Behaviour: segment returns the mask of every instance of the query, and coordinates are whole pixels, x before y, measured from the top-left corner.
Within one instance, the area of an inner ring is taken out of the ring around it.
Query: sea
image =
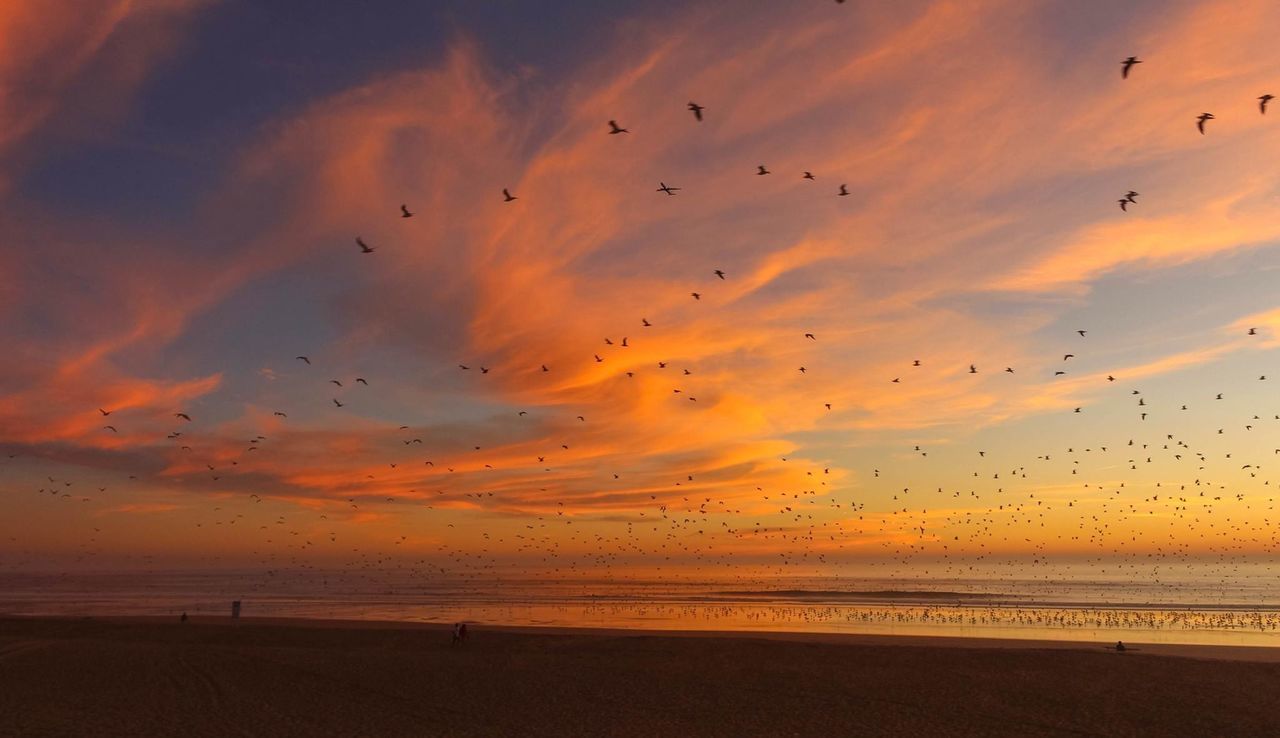
[[[299,570],[28,573],[0,571],[0,616],[228,616],[237,600],[243,617],[400,621],[423,623],[658,630],[760,631],[1030,639],[1112,643],[1116,641],[1261,646],[1280,646],[1280,590],[1269,570],[1228,580],[1194,577],[1047,578],[771,577],[714,580],[644,578],[498,579],[431,577],[420,573]]]

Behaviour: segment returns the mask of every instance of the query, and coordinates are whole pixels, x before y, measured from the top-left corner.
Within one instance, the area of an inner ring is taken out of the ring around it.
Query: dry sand
[[[466,646],[451,648],[447,627],[397,624],[197,619],[185,624],[151,619],[0,619],[0,735],[44,736],[363,735],[840,735],[1211,735],[1280,736],[1280,663],[1266,663],[1276,651],[1160,647],[1119,654],[1095,647],[1056,643],[980,642],[953,639],[731,634],[665,634],[474,628]]]

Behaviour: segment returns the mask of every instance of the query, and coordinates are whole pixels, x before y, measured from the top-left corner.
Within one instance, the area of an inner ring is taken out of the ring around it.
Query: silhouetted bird
[[[406,205],[402,204],[400,207],[401,211],[401,218],[408,218],[413,216],[413,213],[408,210]]]
[[[367,253],[372,253],[377,249],[374,247],[370,247],[363,241],[361,237],[357,237],[356,240],[357,245],[361,248],[361,253],[369,254]]]
[[[705,107],[699,105],[692,101],[688,103],[687,109],[693,113],[696,121],[701,122],[703,119],[703,111]]]
[[[1265,94],[1257,98],[1259,102],[1260,113],[1265,115],[1268,104],[1270,100],[1274,99],[1274,95],[1269,94]]]
[[[508,189],[506,187],[502,190],[504,198],[504,202],[510,202],[519,199],[515,196],[510,194]]]
[[[1214,115],[1206,112],[1197,117],[1197,127],[1200,133],[1203,135],[1205,134],[1205,125],[1206,121],[1214,119]]]
[[[611,120],[607,122],[610,127],[609,134],[612,135],[622,133],[629,133],[628,129],[619,127],[615,120]]]

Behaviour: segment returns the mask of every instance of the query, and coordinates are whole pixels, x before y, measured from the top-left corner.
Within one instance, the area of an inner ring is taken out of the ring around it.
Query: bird
[[[1125,198],[1121,198],[1118,202],[1120,207],[1123,211],[1127,212],[1127,206],[1131,201]]]
[[[700,293],[694,292],[693,292],[689,294],[696,300],[700,300],[701,296]]]
[[[706,108],[692,101],[687,104],[687,109],[693,113],[696,121],[701,122],[703,119],[703,112]]]
[[[1131,69],[1134,65],[1142,63],[1143,62],[1134,56],[1130,56],[1121,62],[1122,66],[1122,79],[1127,79]]]
[[[802,177],[803,179],[812,180],[816,179],[812,173],[808,171],[804,171]]]
[[[1265,115],[1268,104],[1270,100],[1274,99],[1274,95],[1269,94],[1265,94],[1258,97],[1260,113]]]
[[[1248,335],[1256,335],[1256,328],[1255,328],[1250,327],[1248,331]]]
[[[975,365],[971,364],[970,366],[969,364],[969,373],[974,374],[978,373]]]
[[[515,196],[510,194],[509,190],[505,187],[502,191],[504,198],[504,202],[510,202],[519,199]]]
[[[838,192],[838,196],[846,196],[851,195],[847,188],[847,184],[841,184]]]
[[[99,408],[98,410],[101,414],[104,418],[105,417],[110,415],[112,411],[107,411],[103,409]]]
[[[1200,114],[1197,118],[1197,127],[1200,133],[1203,135],[1205,134],[1205,125],[1206,121],[1215,119],[1214,115],[1208,112]]]
[[[609,135],[613,135],[623,133],[629,133],[628,129],[619,127],[615,120],[609,120],[608,124],[610,127]]]
[[[1074,358],[1074,354],[1066,354],[1062,357],[1064,362],[1071,358]]]
[[[815,334],[811,333],[806,333],[805,332],[804,337],[811,340],[816,340]]]
[[[356,237],[356,243],[360,248],[362,253],[366,254],[373,253],[376,249],[376,247],[370,247],[363,241],[361,237]]]
[[[116,427],[112,425],[107,425],[102,427],[105,430],[109,430],[114,433],[118,433],[118,431]]]
[[[1127,200],[1130,202],[1136,203],[1136,198],[1141,193],[1131,190],[1126,193],[1125,198]]]
[[[716,269],[715,271],[714,269],[714,274],[720,278],[722,280],[726,279],[725,278],[725,274],[722,270],[718,269]]]
[[[296,359],[300,360],[309,365],[312,364],[307,356],[297,356]]]
[[[664,182],[660,182],[660,187],[655,191],[663,192],[669,196],[674,195],[683,188],[678,187],[667,186]]]
[[[332,400],[335,405],[336,406],[340,408],[344,406],[345,405],[335,398]]]
[[[1078,330],[1076,331],[1081,337],[1085,337],[1087,330]]]
[[[368,386],[368,383],[364,378],[358,377],[354,380],[358,383],[364,384],[364,385]]]
[[[182,419],[188,422],[192,421],[191,420],[190,416],[185,413],[179,412],[178,413],[174,413],[174,417]]]
[[[406,205],[402,204],[400,207],[401,213],[401,218],[409,218],[413,216],[413,213],[409,211]]]
[[[333,379],[329,381],[339,387],[343,386],[341,382],[339,380]]]
[[[646,319],[642,317],[642,326],[645,327],[651,327],[651,323]]]
[[[758,165],[758,171],[756,172],[757,176],[767,175],[771,173],[764,165]]]
[[[286,414],[282,412],[276,411],[277,412],[273,412],[273,416],[277,416],[287,418]]]

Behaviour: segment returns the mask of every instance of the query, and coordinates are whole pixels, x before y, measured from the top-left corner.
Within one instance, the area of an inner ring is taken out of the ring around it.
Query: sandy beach
[[[1280,667],[1269,650],[1165,646],[1118,654],[1090,644],[785,634],[577,631],[474,627],[468,644],[452,648],[446,626],[396,623],[198,619],[182,624],[170,619],[0,619],[0,734],[31,736],[136,735],[1012,735],[1280,735]]]

